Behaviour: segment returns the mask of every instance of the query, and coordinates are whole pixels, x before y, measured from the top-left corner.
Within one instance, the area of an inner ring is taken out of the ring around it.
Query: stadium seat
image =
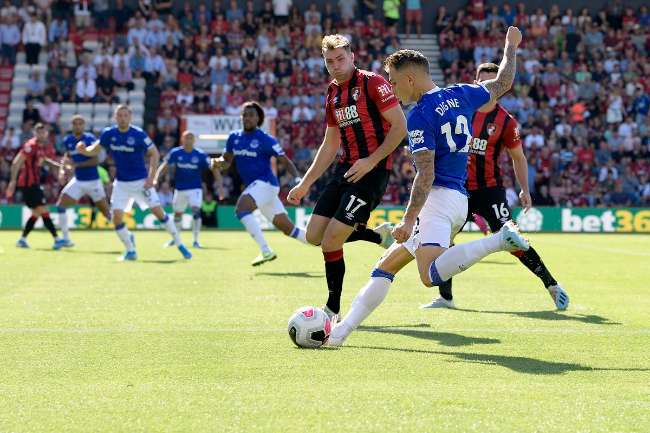
[[[21,115],[17,116],[18,115],[12,115],[7,118],[7,126],[9,127],[13,127],[17,129],[21,128],[22,122],[22,112]]]
[[[117,95],[120,103],[127,103],[128,101],[128,91],[122,89],[117,92]]]

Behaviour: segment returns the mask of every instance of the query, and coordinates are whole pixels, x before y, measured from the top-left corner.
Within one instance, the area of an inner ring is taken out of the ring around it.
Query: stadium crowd
[[[132,89],[134,78],[144,78],[160,99],[158,112],[144,118],[157,120],[143,125],[164,156],[179,140],[180,116],[186,113],[238,114],[240,104],[249,98],[261,101],[268,117],[275,119],[277,138],[303,173],[315,154],[325,128],[324,93],[328,80],[320,50],[321,35],[336,32],[351,36],[358,67],[380,72],[383,58],[400,47],[397,28],[402,22],[394,0],[384,0],[383,10],[370,0],[327,2],[321,11],[314,3],[304,11],[292,6],[290,0],[266,1],[259,11],[252,1],[199,2],[196,8],[187,2],[182,10],[172,11],[172,1],[141,2],[132,10],[122,0],[82,2],[42,1],[19,7],[6,0],[0,11],[0,32],[3,64],[14,65],[17,51],[24,49],[28,63],[35,63],[41,50],[47,53],[48,67],[44,77],[34,70],[27,84],[28,96],[21,130],[6,129],[0,145],[0,202],[4,201],[10,163],[19,146],[31,136],[31,126],[41,120],[51,127],[51,153],[61,153],[60,141],[69,126],[60,124],[60,102],[115,102],[118,88]],[[596,15],[553,7],[528,12],[525,5],[487,6],[483,0],[471,0],[468,6],[451,15],[441,6],[434,23],[441,50],[440,65],[448,82],[472,82],[477,64],[487,61],[499,61],[505,26],[518,25],[525,33],[514,90],[500,102],[518,119],[529,164],[529,181],[535,204],[554,206],[621,206],[650,204],[650,109],[649,16],[646,6],[636,11],[615,2]],[[408,188],[415,174],[407,151],[400,149],[383,203],[404,204],[408,199]],[[241,184],[234,170],[224,176],[227,202],[234,203]],[[52,203],[63,185],[55,173],[46,173],[46,196]],[[509,196],[513,203],[517,200],[511,164],[502,160]],[[90,35],[96,36],[101,46],[97,55],[83,51],[83,41]],[[408,22],[417,25],[419,2],[407,2]],[[279,171],[284,197],[291,179],[280,165]],[[169,180],[161,185],[161,199],[171,200]],[[322,184],[317,182],[306,204],[314,204]],[[214,192],[213,179],[206,177],[207,189]]]

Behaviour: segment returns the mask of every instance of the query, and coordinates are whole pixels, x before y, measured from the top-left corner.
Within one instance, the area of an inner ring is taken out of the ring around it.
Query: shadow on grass
[[[257,276],[263,276],[286,277],[309,278],[320,278],[324,277],[324,273],[320,272],[258,272],[254,274]]]
[[[582,314],[576,313],[563,313],[556,311],[545,310],[539,311],[502,311],[484,310],[462,309],[456,309],[457,311],[477,313],[496,314],[502,314],[535,319],[557,321],[575,321],[592,324],[603,325],[622,325],[622,323],[613,321],[605,317],[597,315]]]
[[[124,253],[124,251],[91,251],[93,250],[88,251],[71,249],[64,249],[63,252],[67,254],[83,254],[104,255],[119,255]]]
[[[435,341],[442,345],[452,347],[465,346],[469,346],[477,344],[497,344],[501,342],[499,339],[476,337],[470,337],[459,334],[444,332],[427,331],[415,329],[402,328],[378,326],[379,327],[365,326],[360,326],[358,330],[366,332],[375,332],[402,335],[426,340]]]
[[[185,259],[170,259],[150,260],[142,260],[138,259],[136,262],[144,263],[149,264],[171,264],[186,261]]]
[[[486,365],[497,365],[511,370],[520,373],[540,375],[557,375],[577,371],[610,371],[631,372],[633,371],[644,372],[650,371],[650,368],[606,368],[592,367],[576,363],[555,362],[542,360],[526,357],[497,355],[473,353],[434,351],[417,349],[395,348],[372,346],[346,346],[352,348],[387,351],[391,351],[437,355],[453,357],[449,362],[461,362]]]

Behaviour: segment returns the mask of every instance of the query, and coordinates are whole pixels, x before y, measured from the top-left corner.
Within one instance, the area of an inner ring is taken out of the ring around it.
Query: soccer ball
[[[322,309],[310,306],[304,306],[295,311],[288,321],[288,332],[291,339],[298,347],[307,348],[317,348],[323,345],[329,337],[331,326],[330,319]]]

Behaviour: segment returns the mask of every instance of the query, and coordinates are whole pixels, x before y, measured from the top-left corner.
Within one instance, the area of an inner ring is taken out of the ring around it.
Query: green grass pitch
[[[458,311],[422,311],[416,307],[432,298],[433,291],[420,285],[414,265],[398,276],[386,301],[340,349],[301,350],[294,347],[286,332],[286,320],[298,306],[323,304],[326,294],[321,251],[274,233],[266,234],[279,259],[255,269],[248,264],[257,252],[252,240],[243,232],[204,232],[202,240],[207,247],[186,263],[175,249],[160,248],[168,236],[162,232],[136,232],[139,262],[116,263],[123,248],[113,232],[73,232],[74,249],[51,252],[51,237],[41,230],[30,235],[31,251],[13,247],[19,232],[0,232],[0,432],[392,432],[650,432],[650,237],[639,235],[530,235],[534,246],[572,298],[568,312],[558,313],[540,282],[512,257],[504,253],[491,256],[454,280]],[[365,281],[382,250],[373,245],[356,243],[345,246],[347,270],[343,300],[344,310]],[[461,242],[477,237],[463,233]]]

